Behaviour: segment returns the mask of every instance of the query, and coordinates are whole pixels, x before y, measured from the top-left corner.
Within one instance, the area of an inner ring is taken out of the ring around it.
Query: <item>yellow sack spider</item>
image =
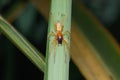
[[[53,48],[54,46],[54,61],[55,63],[56,49],[57,44],[58,46],[61,45],[61,46],[64,45],[65,57],[65,63],[66,61],[67,53],[65,48],[68,48],[67,50],[69,50],[69,48],[68,41],[63,38],[65,37],[63,36],[68,35],[68,39],[69,38],[70,32],[68,31],[63,32],[64,26],[63,24],[65,19],[65,15],[61,15],[63,19],[62,18],[62,23],[61,25],[60,21],[55,22],[54,19],[55,18],[51,15],[52,16],[52,20],[54,23],[54,31],[53,31],[48,34],[48,38],[49,40],[50,36],[54,36],[54,38],[50,44],[50,46],[49,51],[51,55],[51,51]]]

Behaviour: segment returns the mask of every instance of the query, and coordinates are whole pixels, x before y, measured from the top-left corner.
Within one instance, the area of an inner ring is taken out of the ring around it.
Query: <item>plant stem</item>
[[[69,59],[70,61],[69,54],[70,40],[69,36],[70,37],[71,21],[71,0],[52,0],[51,7],[50,17],[48,31],[47,49],[46,66],[47,64],[46,68],[44,80],[68,80],[69,72]],[[63,38],[59,38],[62,37],[61,34],[62,36],[63,34]],[[58,36],[55,35],[59,34],[58,35]],[[63,33],[60,33],[61,32]]]

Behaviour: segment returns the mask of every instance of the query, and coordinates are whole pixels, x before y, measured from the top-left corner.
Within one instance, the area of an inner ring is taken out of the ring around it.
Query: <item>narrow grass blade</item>
[[[104,67],[109,73],[110,77],[115,80],[119,80],[120,78],[119,73],[120,75],[120,64],[118,64],[120,61],[120,49],[118,45],[111,35],[110,35],[108,31],[103,28],[103,24],[102,26],[94,17],[84,6],[79,6],[83,4],[79,4],[79,2],[74,2],[76,3],[73,8],[73,15],[74,19],[79,26],[80,31],[84,34],[85,37],[88,42],[89,46],[89,48],[90,48],[95,52],[92,54],[95,54],[101,62]]]
[[[45,64],[43,55],[28,41],[16,30],[11,26],[13,25],[11,25],[0,16],[0,31],[9,39],[21,50],[24,54],[25,55],[37,66],[40,70],[44,71]]]
[[[80,31],[76,24],[74,24],[76,23],[72,21],[72,30],[71,39],[72,37],[71,42],[71,57],[74,62],[85,77],[87,80],[111,80],[110,74],[108,73],[104,66],[103,66],[98,58],[94,53],[96,53],[90,46],[87,39],[86,38],[82,32],[80,32]]]
[[[69,59],[70,61],[69,53],[70,37],[71,21],[71,0],[52,0],[51,5],[50,18],[48,30],[47,48],[47,52],[46,65],[46,70],[44,80],[68,80],[69,76]]]

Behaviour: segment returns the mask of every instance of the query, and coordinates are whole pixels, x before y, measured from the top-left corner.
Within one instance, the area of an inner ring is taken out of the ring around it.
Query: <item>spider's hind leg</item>
[[[51,54],[54,48],[54,62],[55,64],[56,53],[56,49],[57,41],[58,40],[54,39],[53,40],[50,44],[50,51],[49,49],[50,53],[50,57],[51,55]]]
[[[55,63],[56,51],[57,40],[55,39],[53,40],[54,44],[54,63]]]
[[[69,51],[70,48],[68,43],[67,40],[63,39],[63,42],[65,54],[65,64],[67,61],[67,55]]]

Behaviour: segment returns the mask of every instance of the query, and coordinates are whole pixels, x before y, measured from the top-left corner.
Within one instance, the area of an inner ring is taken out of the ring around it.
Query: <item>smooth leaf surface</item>
[[[51,3],[51,9],[49,13],[50,13],[49,25],[48,28],[47,48],[46,55],[47,53],[46,62],[46,69],[45,73],[44,80],[68,80],[69,78],[69,66],[70,56],[69,58],[70,54],[68,53],[70,53],[69,49],[70,45],[70,40],[69,36],[70,38],[71,26],[71,2],[73,1],[69,0],[52,0]]]

